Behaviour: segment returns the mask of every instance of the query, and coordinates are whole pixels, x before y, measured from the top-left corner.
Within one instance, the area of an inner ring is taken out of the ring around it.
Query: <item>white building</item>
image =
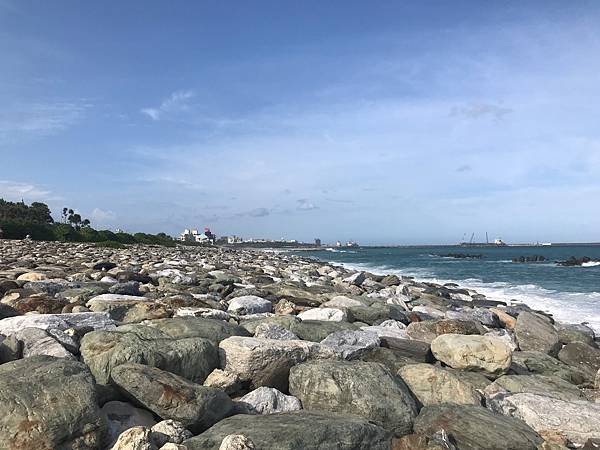
[[[181,234],[179,239],[180,241],[201,243],[205,243],[212,242],[213,237],[209,230],[204,233],[199,233],[197,229],[185,229],[183,233]]]

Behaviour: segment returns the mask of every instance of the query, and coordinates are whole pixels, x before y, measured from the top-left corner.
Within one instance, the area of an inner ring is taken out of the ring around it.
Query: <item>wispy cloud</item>
[[[315,205],[307,199],[298,199],[297,202],[297,209],[300,210],[311,210],[320,209]]]
[[[472,171],[472,167],[470,165],[466,164],[457,167],[456,172],[462,173]]]
[[[482,118],[487,116],[495,119],[496,120],[502,120],[507,115],[514,111],[510,108],[509,108],[489,103],[472,103],[472,104],[461,106],[456,106],[451,109],[450,114],[452,116],[461,116],[472,119]]]
[[[84,100],[74,102],[37,103],[27,104],[16,104],[0,106],[0,141],[4,141],[26,136],[43,136],[56,134],[65,130],[73,126],[82,120],[86,111],[94,105]]]
[[[152,107],[142,108],[140,112],[155,121],[157,121],[182,112],[189,111],[190,107],[190,100],[195,97],[195,93],[190,90],[180,90],[173,93],[167,98],[157,107]]]
[[[96,207],[91,211],[90,215],[89,215],[93,225],[96,224],[104,225],[111,222],[115,221],[117,217],[113,211],[108,210],[104,210]]]
[[[23,200],[27,202],[57,200],[61,197],[56,196],[49,190],[30,183],[19,182],[7,180],[0,180],[0,198],[10,201],[19,201]]]

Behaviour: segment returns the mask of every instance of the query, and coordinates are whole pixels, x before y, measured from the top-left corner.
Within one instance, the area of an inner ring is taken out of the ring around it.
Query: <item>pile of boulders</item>
[[[108,449],[119,450],[280,449],[536,449],[597,448],[600,443],[600,351],[594,330],[583,324],[556,323],[551,316],[523,305],[499,302],[459,286],[417,282],[413,278],[353,271],[289,254],[222,248],[170,248],[135,246],[114,250],[91,245],[0,240],[0,449]]]

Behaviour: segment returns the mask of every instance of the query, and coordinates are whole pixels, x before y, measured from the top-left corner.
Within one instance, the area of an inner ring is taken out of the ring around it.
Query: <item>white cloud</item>
[[[104,224],[112,222],[116,219],[116,214],[109,210],[103,210],[99,208],[94,208],[90,214],[90,218],[92,225],[99,224]]]
[[[318,206],[317,206],[312,203],[307,199],[301,199],[297,200],[297,209],[300,210],[310,210],[319,209]]]
[[[27,202],[55,200],[59,198],[52,195],[51,191],[39,187],[32,184],[5,180],[0,180],[0,198],[10,201],[19,201],[23,200]]]
[[[190,109],[189,101],[196,95],[192,90],[185,90],[183,91],[177,91],[173,93],[157,107],[142,108],[140,112],[146,115],[155,121],[161,120],[167,116],[187,111]]]

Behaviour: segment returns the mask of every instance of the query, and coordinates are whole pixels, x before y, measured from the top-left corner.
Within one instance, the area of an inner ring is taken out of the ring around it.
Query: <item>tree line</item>
[[[144,244],[170,246],[175,246],[175,241],[165,233],[152,234],[142,233],[131,234],[122,232],[113,232],[109,230],[96,230],[92,228],[90,220],[84,218],[72,208],[66,207],[62,209],[61,222],[55,222],[48,206],[40,202],[34,202],[28,205],[23,202],[12,202],[0,199],[0,237],[6,239],[23,239],[28,236],[35,240],[82,242],[94,242],[104,246],[116,247],[128,244]]]

